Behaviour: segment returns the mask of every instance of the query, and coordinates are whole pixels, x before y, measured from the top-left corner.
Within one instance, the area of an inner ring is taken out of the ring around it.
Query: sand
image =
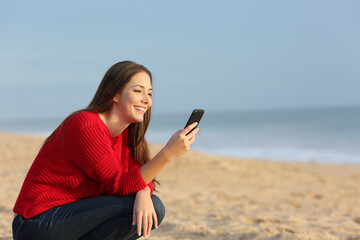
[[[256,160],[227,158],[193,151],[189,152],[170,163],[158,177],[161,184],[158,195],[163,201],[167,210],[165,219],[161,226],[151,233],[150,239],[156,240],[185,239],[206,239],[210,240],[233,239],[237,240],[254,239],[346,239],[350,240],[360,239],[360,165],[337,165]],[[0,239],[11,239],[12,208],[25,176],[44,139],[39,137],[0,133]],[[151,146],[152,153],[159,151],[159,146]]]

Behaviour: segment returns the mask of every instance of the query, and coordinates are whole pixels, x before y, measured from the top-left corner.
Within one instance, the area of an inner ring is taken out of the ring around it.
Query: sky
[[[345,107],[360,106],[360,2],[347,0],[255,1],[214,1],[210,0],[156,1],[23,1],[10,1],[0,0],[0,97],[1,119],[31,119],[64,117],[74,111],[87,106],[94,94],[106,70],[116,62],[130,60],[145,65],[153,74],[154,84],[153,113],[189,112],[194,108],[203,108],[208,111],[226,111]]]

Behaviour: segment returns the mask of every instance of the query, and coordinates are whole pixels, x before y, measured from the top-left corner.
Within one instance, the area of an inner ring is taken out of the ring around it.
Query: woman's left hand
[[[133,225],[137,224],[137,232],[140,237],[141,233],[141,228],[143,228],[143,235],[145,238],[149,236],[153,225],[153,223],[156,229],[157,227],[157,217],[153,204],[150,194],[151,192],[150,188],[146,188],[137,192],[134,204],[133,213]]]

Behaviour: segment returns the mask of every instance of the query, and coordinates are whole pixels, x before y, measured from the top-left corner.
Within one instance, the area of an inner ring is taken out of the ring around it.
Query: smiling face
[[[113,100],[118,114],[118,118],[125,124],[130,124],[136,122],[143,122],[145,112],[151,107],[152,103],[151,94],[152,96],[152,89],[151,80],[148,74],[144,72],[140,72],[135,74],[134,74],[130,80],[125,86],[121,93],[116,95]]]

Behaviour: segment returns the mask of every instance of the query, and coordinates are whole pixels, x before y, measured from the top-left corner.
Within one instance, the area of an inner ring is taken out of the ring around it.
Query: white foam
[[[226,156],[235,157],[248,158],[265,159],[269,159],[291,161],[310,161],[326,163],[349,163],[360,164],[360,158],[358,154],[328,150],[298,148],[280,147],[282,148],[272,147],[262,147],[249,147],[243,148],[227,147],[211,148],[197,147],[196,149],[210,153]]]

